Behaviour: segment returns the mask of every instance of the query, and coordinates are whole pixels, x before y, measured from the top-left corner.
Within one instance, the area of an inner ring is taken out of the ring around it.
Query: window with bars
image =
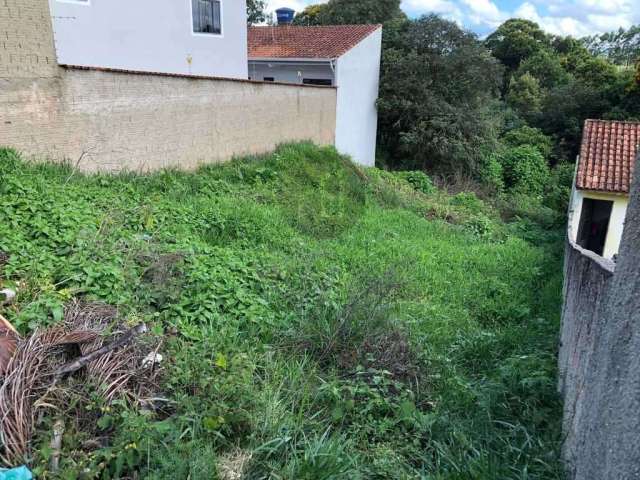
[[[221,5],[221,0],[192,0],[193,32],[196,33],[221,34],[222,30]]]

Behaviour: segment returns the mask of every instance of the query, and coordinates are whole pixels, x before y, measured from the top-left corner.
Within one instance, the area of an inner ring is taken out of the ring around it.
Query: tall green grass
[[[141,412],[123,402],[112,406],[107,420],[88,432],[68,424],[59,478],[110,478],[138,473],[147,478],[231,478],[229,472],[243,472],[245,478],[297,479],[553,479],[562,477],[558,456],[561,408],[555,392],[555,360],[561,286],[561,236],[556,214],[522,197],[501,211],[468,193],[450,196],[433,188],[425,176],[357,168],[330,148],[303,144],[282,146],[274,154],[205,167],[194,173],[166,171],[153,174],[83,175],[66,166],[26,164],[12,151],[0,150],[0,250],[11,256],[0,269],[0,285],[18,287],[18,302],[3,312],[23,333],[59,321],[64,303],[74,296],[114,303],[124,316],[144,319],[165,338],[165,379],[160,394],[170,401],[157,413]],[[30,463],[40,475],[46,473],[50,432],[41,424]],[[107,446],[92,451],[86,447],[88,437],[107,438]]]

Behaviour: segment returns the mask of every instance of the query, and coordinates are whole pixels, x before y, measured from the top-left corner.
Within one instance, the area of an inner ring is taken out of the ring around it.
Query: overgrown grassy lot
[[[427,176],[357,168],[331,150],[304,144],[280,147],[273,155],[202,168],[194,173],[167,171],[151,175],[83,176],[69,167],[25,164],[12,151],[0,150],[0,251],[9,255],[0,269],[0,284],[18,287],[18,301],[2,311],[24,334],[59,321],[65,304],[74,296],[113,304],[127,322],[146,321],[163,340],[163,383],[157,396],[169,400],[156,412],[123,401],[105,407],[98,398],[90,400],[96,424],[67,418],[60,472],[47,474],[52,417],[40,421],[31,459],[26,459],[42,478],[263,479],[559,479],[560,404],[555,392],[555,359],[561,289],[561,235],[557,216],[525,198],[509,198],[491,207],[469,192],[452,196],[433,188]]]

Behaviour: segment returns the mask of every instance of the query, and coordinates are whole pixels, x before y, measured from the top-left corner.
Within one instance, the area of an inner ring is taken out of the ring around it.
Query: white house
[[[372,166],[375,162],[377,123],[377,113],[376,102],[378,97],[380,68],[382,29],[381,25],[303,26],[280,25],[276,26],[250,26],[248,37],[249,59],[249,77],[254,80],[270,81],[300,84],[334,86],[338,88],[335,144],[338,150],[349,155],[359,164]]]
[[[245,0],[49,0],[52,15],[56,50],[59,63],[65,65],[108,68],[150,72],[198,75],[247,79],[247,48],[246,5]]]
[[[640,142],[640,123],[634,122],[587,120],[584,129],[581,150],[577,164],[569,212],[569,233],[571,240],[582,247],[608,259],[613,259],[618,252],[623,231],[635,161]]]

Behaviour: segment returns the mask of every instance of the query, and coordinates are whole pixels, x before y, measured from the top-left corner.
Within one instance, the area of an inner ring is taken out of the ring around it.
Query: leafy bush
[[[421,171],[405,171],[403,172],[395,172],[395,175],[405,180],[412,185],[415,190],[425,194],[430,194],[435,192],[436,188],[433,183],[430,177]]]
[[[548,159],[551,153],[553,144],[551,138],[543,133],[540,129],[534,128],[527,126],[523,126],[509,131],[503,136],[502,141],[509,147],[532,146],[538,149],[544,158]]]
[[[550,179],[545,190],[544,204],[553,209],[561,213],[567,212],[574,178],[575,164],[567,163],[559,163],[551,171]]]
[[[498,155],[498,160],[503,168],[503,174],[506,188],[512,192],[537,196],[542,194],[549,179],[549,169],[543,156],[537,148],[529,145],[510,148]]]

